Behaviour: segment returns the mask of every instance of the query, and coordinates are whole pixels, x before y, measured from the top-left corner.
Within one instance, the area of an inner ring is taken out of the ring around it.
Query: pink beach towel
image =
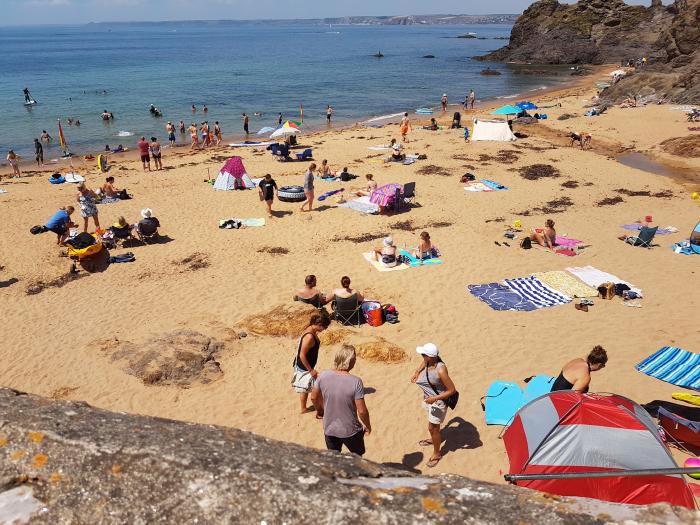
[[[565,236],[561,236],[557,235],[555,240],[555,244],[562,247],[567,248],[573,247],[578,245],[582,243],[583,241],[570,238]]]

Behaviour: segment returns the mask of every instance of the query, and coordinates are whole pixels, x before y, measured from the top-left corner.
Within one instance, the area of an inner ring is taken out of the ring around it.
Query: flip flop
[[[504,241],[503,243],[505,246],[510,247],[510,244]]]
[[[575,305],[575,309],[586,312],[588,312],[588,305],[579,303],[576,303]]]
[[[428,461],[426,465],[427,467],[432,468],[436,466],[442,458],[443,457],[438,457],[440,458],[432,458]]]
[[[494,242],[497,246],[501,246],[501,245],[498,241],[494,241]]]
[[[432,440],[429,440],[425,439],[418,442],[419,446],[432,446]]]

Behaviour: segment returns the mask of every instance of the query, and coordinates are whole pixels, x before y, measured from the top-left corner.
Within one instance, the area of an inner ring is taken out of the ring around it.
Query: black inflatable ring
[[[287,202],[300,202],[306,200],[306,198],[303,187],[299,186],[285,186],[278,189],[278,197],[280,201]]]

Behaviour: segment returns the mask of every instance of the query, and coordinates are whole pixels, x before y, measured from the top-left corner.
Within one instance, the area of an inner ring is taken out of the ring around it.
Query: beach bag
[[[384,321],[391,324],[395,324],[399,322],[398,316],[398,312],[394,305],[388,304],[382,307],[382,314]]]
[[[531,239],[529,237],[525,237],[520,244],[521,248],[526,249],[531,249],[532,245]]]
[[[84,249],[96,244],[96,238],[86,232],[82,232],[65,243],[75,249],[80,250]]]
[[[375,327],[381,326],[384,322],[382,312],[381,304],[377,302],[371,302],[365,301],[362,305],[362,310],[366,321],[368,325]]]
[[[458,404],[459,398],[459,392],[455,391],[451,396],[444,400],[445,404],[451,409],[454,410]],[[426,379],[431,388],[437,397],[439,394],[432,384],[429,379],[428,367],[426,366],[425,370],[426,372]]]
[[[615,284],[611,282],[607,282],[602,284],[597,288],[599,296],[603,299],[611,300],[616,294]]]
[[[32,235],[36,235],[48,231],[48,229],[44,226],[36,225],[30,228],[30,232]]]

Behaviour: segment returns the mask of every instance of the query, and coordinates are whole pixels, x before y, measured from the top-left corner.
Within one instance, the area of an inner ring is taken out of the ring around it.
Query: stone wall
[[[284,524],[475,524],[599,524],[629,520],[650,523],[700,523],[697,513],[661,505],[647,508],[612,505],[594,501],[553,497],[520,488],[479,482],[453,475],[423,477],[348,455],[342,455],[271,440],[240,430],[109,412],[78,402],[53,401],[7,389],[0,389],[0,523],[87,524]]]

